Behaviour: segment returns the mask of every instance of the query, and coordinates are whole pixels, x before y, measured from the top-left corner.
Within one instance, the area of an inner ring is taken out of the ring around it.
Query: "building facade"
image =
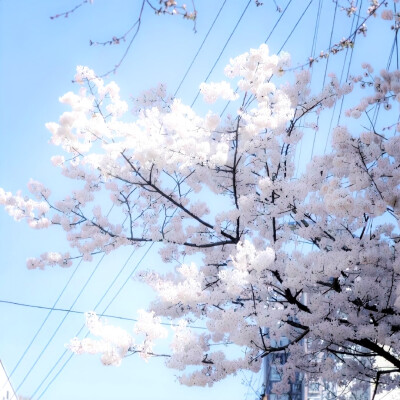
[[[336,395],[341,389],[334,384],[329,382],[324,384],[316,382],[305,384],[302,374],[296,372],[296,379],[291,385],[289,393],[281,395],[272,393],[273,384],[280,381],[280,375],[277,370],[276,364],[284,364],[286,361],[284,352],[280,353],[271,353],[264,358],[264,382],[262,390],[261,400],[332,400],[336,399]],[[400,388],[387,392],[376,394],[374,400],[400,400]],[[371,386],[369,390],[357,393],[353,393],[354,399],[361,400],[371,400],[373,396],[373,387]],[[284,345],[287,339],[282,338],[279,345]],[[384,368],[384,363],[381,368]]]

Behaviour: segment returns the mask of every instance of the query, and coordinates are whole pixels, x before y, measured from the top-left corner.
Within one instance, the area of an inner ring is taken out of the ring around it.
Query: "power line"
[[[153,246],[154,242],[153,241],[149,247],[140,259],[134,268],[124,282],[117,292],[113,297],[100,315],[102,317],[122,290],[132,277],[135,272],[141,263]],[[124,264],[116,276],[110,284],[105,292],[101,297],[95,306],[94,311],[99,306],[112,287],[127,265],[136,250],[135,248],[128,257]],[[62,353],[62,354],[50,370],[32,395],[31,398],[35,395],[46,380],[56,367],[67,352],[67,350]],[[54,380],[59,375],[61,371],[67,364],[72,357],[72,354],[67,361],[58,372],[56,375],[46,387],[40,396],[41,397]],[[85,326],[84,323],[78,332],[77,332],[75,336],[78,336]],[[127,216],[122,224],[123,226],[126,221]],[[99,263],[101,262],[105,255],[103,252],[103,256]],[[175,214],[176,210],[175,210],[171,217]],[[107,215],[112,211],[110,210]],[[168,325],[168,323],[162,323]],[[82,287],[82,292],[84,289]],[[198,327],[200,329],[204,328]],[[50,341],[53,339],[51,337]],[[172,326],[173,324],[169,325]]]
[[[75,310],[71,310],[64,308],[57,308],[53,307],[36,305],[5,300],[0,300],[0,303],[30,308],[36,309],[47,310],[62,312],[67,312],[73,314],[85,315],[85,311]],[[134,318],[127,317],[108,314],[102,313],[100,317],[110,318],[129,321],[133,322],[137,322],[138,320]],[[179,326],[176,324],[165,322],[161,322],[162,325],[171,326]],[[207,329],[199,326],[191,326],[187,325],[191,328],[196,329]]]
[[[310,0],[310,1],[297,21],[293,27],[291,31],[284,42],[281,46],[277,53],[277,55],[279,55],[290,38],[307,11],[313,1],[314,0]],[[229,101],[222,112],[221,113],[220,115],[221,117],[230,103],[230,101]],[[289,6],[290,2],[289,2],[287,6],[284,11],[286,11],[287,7]],[[198,94],[196,97],[196,100],[198,95],[199,96],[200,90]],[[276,23],[273,29],[274,29],[277,24]],[[276,21],[279,22],[279,21],[280,20]]]
[[[0,300],[0,303],[19,306],[29,308],[37,309],[54,311],[63,312],[67,312],[72,314],[76,314],[83,315],[86,313],[83,311],[69,309],[53,307],[37,305],[17,302],[13,301],[4,300]],[[136,321],[138,320],[132,318],[112,315],[102,315],[105,317],[118,319],[130,321]]]
[[[370,13],[367,17],[364,18],[360,24],[356,27],[354,31],[352,31],[348,37],[343,39],[339,42],[335,44],[330,48],[326,49],[324,53],[325,55],[334,54],[338,53],[345,48],[342,44],[343,42],[352,41],[354,37],[358,34],[365,24],[366,21],[373,16],[377,16],[376,11],[388,1],[386,0],[382,0],[376,7],[374,13]],[[293,70],[297,70],[301,69],[310,64],[310,60],[306,60],[308,61],[303,64],[286,70],[286,71]],[[353,19],[354,21],[354,17],[357,16],[359,21],[360,15],[361,14],[355,13]],[[335,49],[335,53],[331,51]],[[347,45],[346,47],[347,51],[348,49]]]
[[[65,367],[67,365],[74,355],[75,354],[71,353],[67,360],[66,360],[62,366],[56,374],[51,380],[48,384],[44,390],[39,396],[37,400],[39,400],[45,393],[55,380],[58,377]],[[56,364],[57,365],[58,363],[63,357],[67,352],[69,350],[65,350],[58,360]],[[49,373],[46,375],[45,379],[47,379],[47,378],[53,370],[52,368]],[[31,397],[31,398],[36,394],[38,389],[37,388]]]
[[[94,269],[76,297],[69,310],[59,324],[46,344],[30,368],[17,388],[17,392],[18,391],[30,374],[37,363],[41,358],[45,351],[52,341],[56,334],[63,324],[68,315],[70,311],[76,303],[83,292],[92,278],[94,274],[105,257],[106,253],[103,253],[101,258],[96,265]],[[70,278],[56,301],[55,305],[69,284],[72,279],[72,277],[75,273],[83,260],[82,257]],[[32,344],[40,330],[44,325],[50,315],[52,311],[50,311],[43,322],[39,330],[31,341],[27,349],[24,351],[24,356],[29,349]],[[113,204],[107,214],[108,217],[114,206]],[[22,360],[23,357],[21,357],[18,363]],[[15,367],[13,371],[17,368]]]
[[[100,315],[100,317],[105,315],[106,312],[129,281],[151,249],[155,244],[153,241],[148,248],[136,264],[119,289],[109,302]],[[41,382],[34,392],[31,397],[35,395],[46,380],[54,370],[64,356],[68,350],[65,350]],[[47,390],[72,358],[73,354],[72,353],[57,373],[48,384],[38,398],[38,400],[42,397]],[[116,280],[116,277],[109,286],[106,291],[94,307],[94,311],[98,307],[106,295],[114,284]],[[122,271],[126,266],[136,250],[134,249],[127,259],[117,276],[119,276]],[[206,328],[195,326],[188,326],[188,327],[196,329],[206,329]],[[78,336],[85,326],[84,324],[80,329],[75,336]],[[171,323],[161,323],[161,324],[171,326],[175,325]],[[173,217],[177,210],[172,213],[171,218]],[[85,337],[87,337],[89,333],[87,333]]]
[[[34,368],[37,364],[59,330],[68,316],[69,312],[67,312],[53,333],[40,353],[37,357],[19,385],[16,390],[18,392],[20,388],[29,376]],[[90,275],[81,289],[70,307],[72,309],[80,297],[98,268],[105,256],[105,252],[101,258],[98,262]]]
[[[31,399],[40,389],[44,383],[51,374],[68,351],[69,350],[65,350],[55,363],[47,374],[42,380],[31,396]],[[53,382],[57,376],[61,373],[62,369],[66,366],[71,358],[72,358],[73,354],[72,354],[63,365],[56,375],[49,383],[39,397],[40,398],[47,390]],[[127,283],[135,270],[136,270],[144,258],[152,247],[153,242],[149,247],[136,265],[133,270],[124,283],[123,286]],[[113,283],[109,285],[106,291],[97,303],[94,308],[95,311],[101,302],[108,293],[115,281],[114,279]],[[134,249],[128,257],[118,275],[119,275],[128,263],[135,251]],[[77,337],[81,333],[85,326],[84,323],[79,330],[75,335]],[[115,298],[115,295],[112,300],[103,311],[102,315],[105,313]]]
[[[396,50],[396,69],[399,69],[399,61],[398,42],[398,29],[394,29],[394,39],[391,51],[390,50],[390,55],[388,60],[387,67],[386,69],[389,70],[392,61],[393,53],[394,55],[394,50]],[[394,14],[397,15],[397,10],[396,3],[394,3]]]
[[[334,10],[332,23],[328,48],[331,48],[332,44],[333,33],[334,31],[336,19],[338,4],[336,0]],[[326,60],[323,79],[322,88],[323,89],[325,85],[325,84],[330,57],[327,57]],[[314,134],[311,153],[310,160],[312,160],[314,152],[316,137],[317,132],[315,130]],[[319,123],[319,118],[320,116],[318,114],[317,121],[317,127]],[[332,118],[335,110],[335,107],[332,114]],[[327,137],[329,137],[329,129],[328,132]],[[325,147],[324,154],[326,151],[326,145]],[[335,106],[336,108],[336,104],[335,102]]]
[[[324,152],[325,153],[326,151],[332,128],[334,116],[338,102],[335,102],[333,109],[331,118],[329,126],[328,133],[326,137]],[[343,76],[345,68],[348,53],[348,49],[347,47],[341,73],[340,80],[339,82],[342,83]],[[342,97],[341,103],[337,124],[339,124],[341,112],[342,112],[342,108],[344,99],[344,97]],[[352,21],[350,31],[352,33],[355,20],[355,16],[354,14]],[[358,0],[357,2],[356,6],[357,4],[358,6]],[[348,36],[351,37],[351,34]],[[349,67],[350,69],[350,64]]]
[[[282,45],[279,50],[277,54],[279,55],[290,38],[294,32],[304,16],[309,8],[313,0],[310,0],[308,4],[302,13],[293,27],[291,31]],[[320,8],[318,10],[318,14],[317,23],[318,25],[319,23]],[[314,31],[314,39],[316,42],[316,36],[315,31],[317,28],[317,24]]]
[[[230,34],[224,45],[217,58],[207,76],[203,82],[207,82],[208,79],[216,66],[227,46],[232,37],[240,23],[249,6],[252,1],[253,0],[249,0],[247,4],[237,22]],[[192,108],[195,103],[197,99],[200,94],[200,89],[192,102],[191,106]]]
[[[54,370],[57,366],[68,350],[65,350],[44,378],[39,385],[35,390],[31,397],[32,397],[36,394],[48,377]],[[117,278],[114,278],[113,282],[109,285],[107,289],[95,306],[94,309],[95,311],[104,298],[108,293],[115,282]],[[126,266],[133,255],[135,251],[135,248],[128,257],[123,266],[120,270],[117,276],[119,276]],[[134,269],[135,271],[139,265],[144,258],[152,247],[152,244],[144,254],[136,265]],[[85,324],[84,323],[75,336],[78,336],[84,328]],[[109,303],[101,315],[106,312],[106,311],[111,304]],[[54,380],[53,379],[41,395],[42,396],[47,389]],[[132,272],[129,276],[130,277],[132,276]],[[67,364],[66,362],[62,368]],[[61,371],[59,371],[58,376]],[[128,281],[128,279],[124,284]]]
[[[337,0],[335,3],[335,7],[333,17],[331,30],[330,34],[329,47],[327,48],[331,48],[333,35],[336,19],[338,4]],[[323,86],[325,85],[326,75],[327,77],[327,71],[329,63],[330,57],[327,57],[326,60],[324,73]]]
[[[349,75],[352,59],[353,55],[354,45],[353,46],[350,52],[350,57],[348,66],[347,70],[346,79],[347,80]],[[341,116],[342,114],[342,110],[344,102],[344,96],[343,96],[341,101],[339,113],[337,123],[337,125],[339,125]],[[361,14],[358,14],[357,19],[356,26],[360,26],[357,24],[359,23],[360,15]],[[357,36],[355,33],[353,44],[354,43],[355,45],[355,43]],[[360,0],[360,9],[361,9],[363,1],[364,0]],[[341,78],[341,82],[344,70],[344,65],[343,68]],[[346,54],[346,58],[347,56],[348,48],[347,47]],[[355,16],[354,16],[353,21],[354,23],[355,17]]]
[[[81,258],[74,270],[55,301],[52,307],[48,308],[49,312],[44,319],[28,345],[18,360],[16,364],[10,374],[10,379],[22,361],[34,342],[52,313],[59,301],[75,275],[83,260],[83,258]],[[115,205],[112,205],[106,215],[109,216]]]
[[[10,374],[10,379],[18,367],[31,347],[33,343],[41,331],[43,327],[49,318],[52,312],[55,308],[59,301],[61,297],[64,293],[78,269],[81,264],[82,260],[82,258],[75,268],[64,287],[55,301],[52,307],[48,308],[49,312],[34,335],[30,342],[18,360],[16,364]]]
[[[66,312],[77,313],[77,311],[69,310],[57,309],[53,307],[53,310],[56,311],[62,311]],[[181,85],[190,69],[194,61],[194,59],[183,79],[180,85]],[[105,295],[106,294],[104,294],[100,301],[100,302],[104,299]],[[42,307],[38,306],[34,308],[44,308],[46,307]],[[204,43],[205,39],[199,49],[200,52],[201,47]],[[56,376],[58,376],[58,374],[62,371],[59,371]],[[278,21],[279,23],[279,21],[282,16],[282,14]],[[197,94],[195,101],[196,101],[198,95]],[[309,4],[310,5],[312,1],[312,0],[311,0]],[[178,91],[180,87],[180,86],[179,86],[177,90]],[[43,392],[40,397],[45,393]],[[289,6],[290,2],[289,3],[286,8]],[[197,53],[195,57],[196,58],[198,53]],[[118,278],[115,278],[114,281],[115,283],[115,280]],[[225,4],[225,0],[224,2],[223,6]],[[294,32],[292,31],[290,35]],[[217,60],[216,64],[218,62],[218,58]],[[51,310],[50,308],[46,308],[46,309],[50,309]],[[217,18],[219,14],[220,13],[218,13]],[[350,69],[350,65],[349,63],[349,67]],[[44,321],[45,323],[47,319]],[[35,338],[31,341],[33,342],[33,341]],[[64,366],[61,368],[64,368],[65,364]],[[52,381],[55,379],[54,377]],[[216,20],[215,18],[214,23]],[[210,32],[209,30],[208,34]],[[286,43],[285,41],[284,45]],[[212,72],[211,70],[210,74]],[[194,104],[193,102],[192,106]],[[106,316],[103,314],[102,314],[102,315]],[[123,319],[122,316],[121,319]],[[16,365],[15,369],[17,367]],[[296,23],[296,25],[295,28],[297,25]],[[120,273],[122,272],[121,270]],[[21,305],[23,304],[18,304]],[[109,316],[112,317],[114,316]],[[117,318],[119,317],[114,317]],[[46,386],[46,388],[45,391],[47,388]],[[34,307],[33,305],[32,307]],[[49,317],[45,317],[47,318]],[[221,8],[222,10],[222,7]],[[286,12],[286,9],[285,10]],[[236,30],[236,27],[235,28]],[[208,77],[207,78],[208,80]]]
[[[275,30],[281,20],[286,12],[292,1],[293,0],[290,0],[283,11],[271,30],[266,39],[264,42],[266,44]],[[228,107],[231,102],[232,101],[228,101],[223,109],[220,114],[220,118],[222,117]],[[237,87],[234,93],[236,94],[238,90],[238,87]]]
[[[34,336],[31,342],[14,368],[13,371],[17,368],[25,354],[28,352],[32,344],[43,327],[50,315],[52,311],[63,311],[67,313],[57,328],[33,365],[25,376],[18,388],[23,384],[29,375],[56,334],[67,317],[68,313],[77,313],[77,311],[71,309],[72,308],[85,289],[91,278],[95,272],[100,263],[104,259],[104,254],[94,270],[75,300],[70,309],[64,309],[56,308],[58,301],[66,289],[68,285],[75,273],[82,260],[79,263],[63,290],[54,304],[53,307],[45,307],[29,305],[24,306],[30,307],[46,309],[50,311],[43,322],[41,326]],[[220,13],[226,2],[225,0],[217,15],[204,40],[187,71],[183,79],[180,84],[181,85],[190,69],[192,67],[193,63],[206,40],[218,17]],[[251,1],[250,0],[243,13],[235,27],[221,53],[213,67],[214,68],[226,46],[232,36],[249,5]],[[114,284],[116,280],[119,276],[122,271],[118,274],[115,278],[110,287]],[[106,291],[98,303],[99,305],[107,293]],[[15,302],[9,302],[10,305],[12,303],[17,304]],[[23,305],[20,302],[18,305]],[[212,70],[211,70],[209,75],[211,74]],[[178,92],[180,85],[177,90]],[[119,289],[122,290],[122,287]],[[3,303],[6,301],[2,301]]]
[[[321,12],[322,6],[322,0],[319,0],[317,11],[316,22],[315,26],[311,50],[311,57],[313,57],[314,59],[316,49],[318,34],[319,29]]]
[[[320,20],[321,10],[322,4],[321,0],[319,0],[317,11],[316,23],[315,25],[313,38],[311,50],[310,55],[310,60],[314,60],[318,35]],[[313,155],[316,137],[316,129],[314,132],[314,136],[312,146],[311,157],[310,157],[312,160]],[[310,80],[310,82],[312,77],[313,71],[314,63],[311,64],[310,73],[311,73]],[[318,115],[316,125],[318,126],[319,117]],[[300,161],[300,154],[299,156],[299,163]],[[332,32],[333,30],[333,25],[332,27]],[[324,82],[325,80],[325,75],[324,77]],[[300,146],[300,150],[301,152],[301,148]],[[324,85],[323,83],[322,88]]]
[[[112,298],[103,311],[100,315],[101,317],[111,305],[115,299],[119,294],[123,288],[131,278],[134,273],[140,265],[143,260],[154,245],[154,241],[142,256],[135,266],[118,291],[116,295]],[[57,366],[68,350],[65,350],[35,390],[31,397],[32,398],[39,390],[47,379]],[[61,372],[72,358],[73,354],[71,354],[69,358],[65,362],[57,373],[48,384],[38,398],[38,400],[41,398]],[[94,308],[94,311],[98,307],[104,297],[104,294],[100,300],[99,300]],[[86,325],[82,325],[82,326],[79,330],[74,336],[78,336]],[[132,256],[135,250],[130,254],[130,255],[125,263],[123,269],[127,263]],[[107,294],[111,287],[110,285],[106,292]]]
[[[396,49],[396,69],[400,68],[399,67],[398,43],[398,29],[394,29],[394,40],[389,54],[388,61],[386,67],[387,70],[389,70],[391,65],[394,52]],[[371,127],[374,131],[376,126],[381,108],[382,103],[379,102],[373,106],[374,110],[374,114],[373,114],[372,118],[368,118],[370,122],[371,126]],[[395,16],[397,14],[396,5],[394,2],[394,12]]]
[[[294,26],[283,44],[277,53],[279,55],[280,53],[283,49],[287,42],[290,38],[307,11],[313,1],[314,0],[310,0],[310,1],[299,18]]]
[[[286,12],[286,11],[290,5],[292,1],[293,0],[290,0],[286,6],[285,8],[280,15],[280,16],[274,25],[269,34],[264,42],[266,44],[275,30],[280,21],[283,17]]]
[[[224,0],[224,1],[217,14],[210,27],[201,44],[185,73],[174,94],[173,97],[176,97],[177,94],[182,85],[186,78],[195,61],[203,46],[208,37],[216,22],[221,12],[225,5],[227,0]]]

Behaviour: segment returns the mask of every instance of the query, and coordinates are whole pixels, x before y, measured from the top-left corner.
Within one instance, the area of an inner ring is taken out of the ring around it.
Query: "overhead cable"
[[[238,20],[230,34],[223,47],[213,65],[207,76],[203,82],[207,82],[208,79],[212,73],[217,64],[226,48],[236,30],[239,25],[249,6],[252,1],[253,0],[249,0]],[[192,102],[191,106],[192,108],[195,103],[197,99],[200,94],[200,89]]]
[[[175,98],[177,94],[186,78],[194,63],[196,59],[207,39],[217,20],[221,12],[225,5],[227,0],[224,0],[216,16],[211,25],[202,42],[191,62],[185,73],[176,90],[173,96]]]

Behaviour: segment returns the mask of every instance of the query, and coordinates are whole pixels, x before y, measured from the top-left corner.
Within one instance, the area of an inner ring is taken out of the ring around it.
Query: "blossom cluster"
[[[374,91],[347,112],[349,118],[358,119],[374,104],[391,104],[400,97],[399,71],[384,71],[375,77],[371,66],[365,64],[364,75],[342,84],[333,73],[319,93],[311,90],[309,71],[285,72],[290,62],[289,54],[271,55],[267,46],[263,45],[229,61],[224,71],[229,79],[239,79],[236,94],[229,82],[202,84],[201,89],[206,101],[225,99],[235,100],[236,114],[223,119],[213,111],[201,116],[180,100],[167,98],[163,88],[151,91],[135,104],[134,119],[128,120],[128,105],[120,99],[118,86],[113,82],[107,84],[87,67],[78,67],[76,79],[81,85],[79,93],[68,93],[59,100],[72,108],[60,116],[59,123],[48,123],[53,142],[64,153],[52,159],[65,175],[82,185],[60,201],[52,201],[50,192],[37,182],[30,182],[29,189],[38,201],[0,191],[0,201],[17,220],[25,219],[32,227],[56,225],[63,229],[72,249],[86,260],[99,251],[108,253],[122,246],[139,246],[149,242],[162,243],[160,254],[164,262],[176,263],[175,271],[165,274],[155,271],[144,271],[139,277],[156,291],[157,297],[147,312],[141,311],[133,333],[144,340],[136,341],[131,334],[106,324],[93,313],[87,315],[87,327],[97,338],[73,339],[69,346],[73,352],[101,354],[104,364],[118,365],[127,353],[139,353],[146,359],[156,355],[155,344],[168,333],[161,324],[162,318],[176,322],[166,365],[181,371],[181,383],[192,385],[209,385],[242,369],[258,371],[263,358],[272,353],[286,353],[287,363],[278,367],[284,381],[276,386],[276,393],[283,393],[297,371],[308,371],[307,379],[340,380],[349,387],[369,380],[368,371],[379,371],[374,360],[377,355],[389,362],[395,372],[400,373],[400,274],[399,251],[400,173],[399,169],[400,141],[397,136],[385,136],[372,127],[354,135],[350,124],[337,126],[333,131],[331,152],[313,158],[304,172],[296,174],[296,155],[305,136],[319,132],[320,115],[354,90],[355,83],[365,84]],[[28,261],[31,268],[70,264],[70,254],[46,253],[37,260]],[[106,193],[118,212],[109,216],[99,204]],[[194,321],[208,330],[199,335],[190,326]],[[388,387],[399,377],[393,374],[381,384]]]

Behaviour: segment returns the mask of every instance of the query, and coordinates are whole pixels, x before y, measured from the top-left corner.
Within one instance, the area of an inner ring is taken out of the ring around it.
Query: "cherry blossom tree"
[[[70,107],[57,122],[47,123],[53,142],[63,153],[51,159],[65,176],[77,182],[77,189],[60,201],[54,201],[48,188],[33,179],[28,186],[34,199],[0,190],[0,201],[17,221],[24,220],[34,229],[57,226],[64,230],[72,253],[49,252],[27,261],[28,268],[68,267],[77,256],[89,261],[96,252],[110,253],[123,246],[141,247],[147,243],[159,243],[162,261],[176,265],[176,271],[166,274],[153,271],[141,272],[140,279],[151,286],[159,297],[143,312],[133,331],[145,340],[104,322],[95,313],[87,313],[87,326],[96,338],[73,339],[69,346],[74,353],[101,353],[103,364],[118,365],[127,354],[138,353],[146,359],[159,354],[154,347],[157,340],[168,334],[161,320],[175,320],[169,354],[165,354],[167,366],[181,371],[180,381],[187,385],[210,385],[239,370],[259,371],[263,357],[277,352],[285,355],[286,362],[276,366],[283,379],[273,387],[276,393],[285,393],[299,371],[307,381],[336,382],[340,398],[373,382],[376,392],[399,386],[400,360],[400,273],[399,252],[400,172],[400,136],[386,133],[400,129],[393,111],[400,103],[400,70],[375,72],[365,63],[361,73],[342,85],[333,73],[320,93],[312,90],[310,68],[291,71],[289,54],[272,55],[266,44],[230,60],[224,71],[230,82],[204,83],[199,87],[206,101],[229,100],[236,106],[237,114],[223,118],[211,111],[202,116],[180,101],[169,96],[161,85],[135,100],[134,119],[128,114],[128,104],[120,98],[116,82],[106,83],[87,67],[78,67],[75,81],[81,85],[78,93],[67,93],[59,100]],[[347,111],[346,123],[333,129],[331,152],[314,157],[302,173],[297,170],[295,160],[301,142],[319,128],[320,116],[345,96],[358,94],[364,86],[367,93]],[[392,131],[374,124],[360,131],[354,121],[379,104],[387,114],[384,127],[392,126]],[[102,203],[106,193],[116,211],[108,214]],[[200,334],[189,326],[196,322],[208,329]],[[396,18],[385,12],[384,19]]]

